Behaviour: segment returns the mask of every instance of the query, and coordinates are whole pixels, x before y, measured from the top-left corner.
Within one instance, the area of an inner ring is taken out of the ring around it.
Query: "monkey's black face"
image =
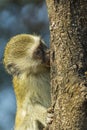
[[[34,57],[36,59],[41,60],[41,64],[43,64],[47,66],[50,66],[50,51],[49,50],[42,40],[40,40],[40,44],[34,52],[33,58]]]

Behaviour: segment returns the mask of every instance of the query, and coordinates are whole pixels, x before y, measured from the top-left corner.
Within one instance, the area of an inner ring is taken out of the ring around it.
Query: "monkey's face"
[[[49,49],[48,50],[43,40],[41,40],[41,38],[37,36],[34,36],[26,34],[21,34],[23,35],[18,35],[12,38],[8,43],[5,50],[4,60],[5,66],[8,72],[9,73],[13,75],[17,75],[24,72],[28,72],[30,73],[35,72],[35,73],[39,71],[39,72],[45,69],[50,66]]]
[[[45,44],[43,40],[41,40],[40,38],[39,43],[33,51],[32,53],[32,57],[33,61],[37,62],[39,64],[37,65],[48,67],[50,66],[50,58],[49,54],[50,56],[50,51],[49,50]]]

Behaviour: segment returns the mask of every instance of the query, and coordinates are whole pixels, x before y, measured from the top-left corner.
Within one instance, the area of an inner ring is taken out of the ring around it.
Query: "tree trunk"
[[[87,41],[86,37],[87,31],[86,33],[87,27],[86,18],[86,12],[87,4],[86,0],[46,0],[48,9],[49,19],[50,23],[51,41],[51,76],[52,96],[52,106],[54,110],[54,116],[52,124],[49,126],[49,130],[87,130],[87,82],[86,78],[87,72]]]

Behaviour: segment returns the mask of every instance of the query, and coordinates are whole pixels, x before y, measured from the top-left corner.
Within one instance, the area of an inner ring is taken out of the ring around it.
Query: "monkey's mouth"
[[[46,66],[49,67],[50,67],[50,58],[47,62],[46,60]]]
[[[43,61],[47,67],[50,67],[50,50],[48,48],[45,53],[45,55],[43,59]]]

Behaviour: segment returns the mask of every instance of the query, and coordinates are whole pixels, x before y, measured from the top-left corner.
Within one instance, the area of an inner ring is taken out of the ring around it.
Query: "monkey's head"
[[[48,69],[49,69],[50,65],[49,54],[49,49],[47,49],[47,47],[42,39],[38,36],[31,35],[27,34],[22,34],[18,35],[14,37],[8,42],[6,47],[5,50],[4,57],[4,61],[5,67],[9,74],[15,75],[19,75],[19,74],[24,72],[35,73]]]

